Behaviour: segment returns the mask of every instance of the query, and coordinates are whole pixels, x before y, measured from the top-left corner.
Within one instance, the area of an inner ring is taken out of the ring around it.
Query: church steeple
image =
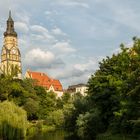
[[[6,37],[7,36],[12,36],[17,37],[17,34],[14,29],[14,22],[11,15],[11,11],[9,11],[9,17],[7,21],[7,25],[6,32],[4,32],[4,36]]]
[[[7,27],[5,32],[4,33],[4,41],[1,53],[1,70],[4,75],[10,75],[14,77],[15,78],[21,78],[22,71],[21,60],[21,56],[20,51],[18,47],[18,42],[17,33],[15,31],[14,26],[14,22],[11,15],[11,11],[9,11],[9,16],[7,22]]]

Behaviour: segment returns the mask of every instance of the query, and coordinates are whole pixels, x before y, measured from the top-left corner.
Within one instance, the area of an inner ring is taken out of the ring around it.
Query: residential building
[[[28,70],[25,75],[25,78],[30,78],[34,80],[36,80],[36,84],[45,88],[48,92],[51,91],[57,94],[57,97],[61,97],[63,94],[63,89],[62,85],[59,80],[51,78],[46,74],[41,72],[35,72]]]
[[[67,92],[71,93],[72,95],[79,92],[80,93],[84,96],[86,96],[87,90],[88,89],[86,84],[78,84],[76,85],[72,85],[68,87]]]

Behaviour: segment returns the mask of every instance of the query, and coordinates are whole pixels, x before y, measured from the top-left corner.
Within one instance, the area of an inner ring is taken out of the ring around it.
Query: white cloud
[[[87,62],[81,62],[80,64],[80,62],[76,64],[66,64],[68,65],[63,68],[64,69],[60,68],[56,70],[51,70],[51,75],[53,74],[55,78],[62,79],[60,80],[64,83],[65,87],[67,85],[76,84],[81,82],[86,83],[90,76],[94,73],[98,66],[98,61],[100,60],[93,58],[89,58],[84,60]]]
[[[48,33],[49,31],[45,28],[39,25],[32,25],[31,28],[32,31],[39,33]]]
[[[45,41],[45,40],[50,41],[54,41],[55,40],[54,36],[51,35],[47,28],[44,27],[39,25],[32,25],[30,28],[33,33],[34,37],[38,38],[38,36],[40,40],[41,39]]]
[[[57,42],[57,43],[53,45],[53,48],[58,51],[62,53],[66,53],[75,52],[76,50],[77,49],[72,48],[70,44],[68,43],[70,42]]]
[[[52,52],[48,51],[44,51],[38,48],[37,49],[33,49],[26,53],[28,54],[25,55],[24,62],[25,67],[29,67],[33,69],[39,69],[37,68],[44,69],[51,69],[51,68],[53,69],[58,67],[64,65],[64,62],[60,59],[56,57],[55,56]]]
[[[26,23],[22,22],[15,22],[15,26],[16,30],[20,32],[27,33],[29,30],[28,25]]]
[[[91,71],[92,68],[93,70],[93,65],[95,70],[95,65],[97,64],[97,60],[93,59],[90,59],[87,63],[79,64],[75,64],[74,66],[77,70],[86,71]],[[97,69],[97,66],[96,67]]]
[[[53,13],[50,11],[45,11],[45,15],[49,16],[50,15]]]
[[[45,51],[47,52],[40,50],[42,49],[37,48],[37,49],[30,50],[25,56],[25,60],[24,60],[26,64],[27,65],[31,67],[41,67],[39,66],[43,67],[47,67],[48,66],[54,61],[55,57],[53,53],[48,51]]]
[[[60,35],[65,36],[67,34],[63,32],[60,28],[56,27],[57,28],[52,29],[52,33],[55,35]]]

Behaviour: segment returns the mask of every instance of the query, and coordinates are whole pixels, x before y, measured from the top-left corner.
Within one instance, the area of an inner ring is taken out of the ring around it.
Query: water
[[[28,139],[29,140],[79,140],[76,136],[70,135],[71,134],[62,130],[58,130],[56,131],[43,133],[39,133]]]

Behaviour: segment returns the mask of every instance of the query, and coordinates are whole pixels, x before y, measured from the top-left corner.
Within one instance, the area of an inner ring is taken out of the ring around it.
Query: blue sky
[[[13,10],[12,11],[12,16],[15,22],[15,29],[18,34],[19,43],[19,47],[22,55],[22,59],[23,73],[28,69],[36,71],[40,71],[46,73],[52,77],[60,80],[65,88],[69,85],[81,83],[86,83],[91,74],[93,74],[98,67],[98,63],[103,58],[109,55],[110,56],[115,53],[119,50],[119,46],[122,42],[128,45],[132,44],[132,37],[140,35],[140,0],[71,0],[5,0],[0,0],[0,43],[2,48],[3,40],[3,33],[5,29],[9,9]]]

